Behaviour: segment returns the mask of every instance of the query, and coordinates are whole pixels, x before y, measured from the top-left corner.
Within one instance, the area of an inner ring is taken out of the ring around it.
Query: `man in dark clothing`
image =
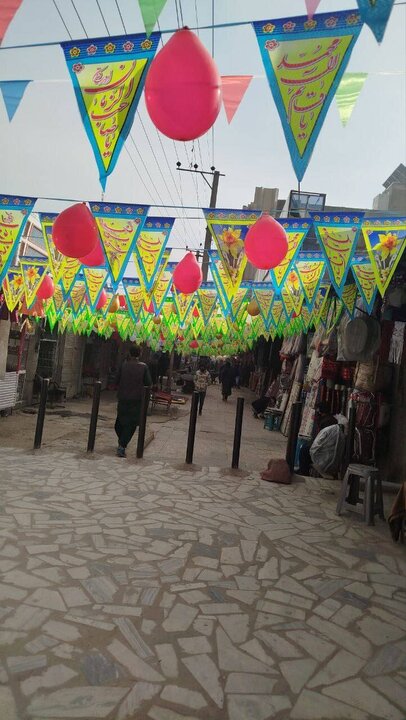
[[[331,414],[331,413],[328,403],[320,401],[316,404],[315,411],[315,431],[312,442],[321,430],[331,426],[337,424],[337,420],[335,416]],[[310,449],[312,444],[310,442],[302,446],[299,455],[299,473],[302,475],[308,476],[310,471],[311,463]]]
[[[117,375],[116,382],[118,389],[118,395],[117,418],[115,424],[115,429],[118,439],[118,444],[117,455],[120,457],[126,457],[126,448],[132,437],[139,423],[140,413],[144,389],[144,386],[151,386],[152,383],[151,378],[147,365],[139,361],[139,349],[132,345],[129,351],[129,357],[122,365]]]

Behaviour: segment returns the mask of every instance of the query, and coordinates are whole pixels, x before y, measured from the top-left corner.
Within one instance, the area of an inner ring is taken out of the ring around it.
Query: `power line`
[[[84,33],[87,39],[89,37],[87,33],[86,29],[83,23],[80,15],[78,11],[74,2],[74,0],[70,0],[74,10],[77,16]]]
[[[121,21],[124,30],[126,34],[127,32],[125,24],[121,10],[119,5],[119,1],[117,0],[115,0],[115,1],[117,8]]]
[[[54,6],[66,30],[68,34],[70,39],[73,39],[68,27],[60,10],[57,4],[56,5],[56,0],[52,0]]]
[[[108,35],[110,35],[110,34],[104,15],[100,6],[99,0],[96,0],[96,3],[98,7],[100,13],[102,17],[102,19]]]

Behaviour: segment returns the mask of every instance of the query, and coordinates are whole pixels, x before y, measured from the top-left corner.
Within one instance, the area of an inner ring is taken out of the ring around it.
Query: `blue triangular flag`
[[[362,21],[366,23],[372,31],[379,44],[382,41],[394,2],[394,0],[357,0]]]
[[[18,108],[27,86],[32,80],[27,81],[0,81],[0,86],[9,120],[11,122]]]

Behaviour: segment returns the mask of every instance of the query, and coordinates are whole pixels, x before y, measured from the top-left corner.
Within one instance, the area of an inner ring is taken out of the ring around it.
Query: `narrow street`
[[[356,517],[334,515],[338,483],[297,477],[290,487],[261,482],[258,472],[272,455],[284,455],[285,438],[262,429],[262,421],[253,419],[248,406],[245,417],[240,472],[229,472],[236,397],[222,404],[218,388],[211,387],[198,426],[194,466],[184,466],[189,403],[177,410],[177,418],[163,423],[161,411],[149,416],[149,426],[156,434],[142,461],[136,461],[134,440],[127,461],[114,457],[113,399],[103,398],[95,456],[84,454],[89,417],[47,418],[42,451],[1,447],[0,584],[1,647],[0,694],[2,720],[30,720],[90,718],[153,720],[373,720],[403,720],[406,701],[406,563],[403,549],[392,544],[386,524],[377,519],[376,527],[367,527]],[[63,447],[62,422],[75,424],[76,438],[84,435],[75,452],[72,439]],[[31,432],[35,418],[27,416]]]

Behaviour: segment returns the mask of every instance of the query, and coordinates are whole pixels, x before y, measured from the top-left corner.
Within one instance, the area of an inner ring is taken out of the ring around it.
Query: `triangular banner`
[[[254,296],[259,308],[265,327],[269,327],[272,318],[271,313],[272,306],[275,296],[275,288],[271,282],[260,282],[262,283],[253,284],[252,288]]]
[[[180,292],[173,286],[173,297],[174,303],[179,321],[181,324],[185,322],[194,301],[194,296],[191,294],[186,295]]]
[[[291,265],[295,260],[307,235],[311,226],[311,222],[307,220],[281,218],[280,223],[286,232],[288,244],[288,250],[286,255],[282,262],[277,266],[270,270],[270,276],[274,284],[277,289],[282,286]]]
[[[0,286],[13,260],[15,252],[17,251],[19,241],[30,213],[35,205],[36,200],[32,198],[16,196],[0,196]]]
[[[221,76],[222,88],[222,98],[228,122],[230,124],[249,86],[253,76],[251,75],[238,75],[234,76]]]
[[[83,273],[86,285],[90,309],[95,312],[100,296],[108,277],[108,272],[105,268],[87,267],[83,267]]]
[[[153,288],[149,297],[152,300],[156,315],[160,313],[163,305],[170,291],[172,283],[172,275],[177,263],[173,262],[169,263],[165,260],[162,270],[158,276]],[[169,251],[167,251],[169,256]]]
[[[32,80],[28,80],[26,81],[0,81],[0,88],[3,98],[9,120],[11,122],[19,106],[27,86]]]
[[[326,284],[322,284],[319,289],[317,293],[313,307],[312,314],[312,321],[315,327],[317,328],[320,322],[321,317],[324,309],[327,304],[328,294],[329,296],[330,285]]]
[[[122,282],[125,292],[129,311],[135,322],[137,322],[144,302],[144,294],[138,279],[124,278]]]
[[[350,118],[355,105],[367,77],[367,73],[351,73],[349,72],[344,74],[338,87],[336,94],[336,101],[341,122],[343,126],[346,126]]]
[[[341,299],[351,319],[353,317],[356,305],[357,295],[357,286],[354,282],[344,287],[342,292]]]
[[[65,257],[62,267],[62,271],[59,283],[61,287],[63,295],[64,300],[67,300],[69,298],[70,292],[81,269],[81,264],[78,259],[74,258]]]
[[[55,283],[59,282],[63,273],[65,262],[67,258],[58,251],[53,241],[52,234],[52,230],[57,214],[38,213],[40,221],[49,263],[53,279]]]
[[[101,186],[105,188],[107,178],[114,168],[123,145],[131,129],[149,66],[155,54],[160,38],[160,33],[153,33],[149,39],[144,35],[133,35],[71,41],[61,44],[73,84],[81,116],[94,153],[99,171]]]
[[[352,272],[360,293],[362,299],[368,312],[371,313],[373,309],[377,293],[377,287],[373,268],[371,262],[366,258],[354,258],[351,267]]]
[[[309,21],[310,20],[312,20],[314,15],[316,12],[320,3],[320,0],[305,0],[307,13]]]
[[[215,285],[217,289],[219,303],[224,316],[228,315],[230,308],[230,303],[236,291],[224,266],[221,260],[218,252],[210,249],[209,254],[210,268]]]
[[[2,287],[4,294],[7,307],[10,313],[16,308],[23,296],[24,292],[24,283],[20,267],[15,268],[11,267],[3,281]]]
[[[147,292],[151,291],[155,282],[169,237],[171,231],[175,222],[175,218],[158,217],[147,217],[143,228],[139,235],[136,243],[134,247],[134,254],[136,261],[137,270]]]
[[[221,210],[205,209],[203,210],[208,227],[212,235],[218,250],[222,263],[231,283],[231,294],[234,294],[240,286],[245,268],[247,263],[247,258],[244,251],[244,243],[246,235],[249,229],[259,217],[261,213],[257,211],[229,210]],[[231,300],[231,295],[226,287],[228,300]]]
[[[168,0],[138,0],[139,5],[146,33],[148,37],[149,37],[156,24],[163,9],[167,1]]]
[[[129,259],[145,222],[150,206],[138,205],[114,204],[91,202],[90,208],[96,220],[104,253],[106,257],[114,290],[117,288],[124,274]]]
[[[346,281],[352,258],[356,249],[364,213],[339,212],[331,214],[320,215],[319,213],[310,212],[314,225],[315,232],[326,261],[331,280],[338,295],[340,295]]]
[[[319,14],[316,19],[309,20],[307,16],[255,22],[254,27],[268,80],[282,124],[290,153],[292,162],[298,181],[302,180],[329,107],[348,63],[351,53],[362,27],[362,23],[358,13],[353,11],[344,11],[331,14]]]
[[[17,11],[22,3],[22,0],[2,0],[0,4],[0,45],[4,36],[7,31],[9,25],[13,19]]]
[[[381,217],[379,218],[369,218],[364,221],[362,228],[365,243],[374,273],[379,292],[383,297],[387,289],[406,246],[406,217]]]
[[[198,299],[198,303],[205,325],[208,325],[217,304],[217,291],[214,282],[206,282],[201,285],[197,292]]]
[[[23,279],[26,304],[28,308],[36,301],[36,294],[49,267],[47,260],[39,260],[38,258],[25,256],[20,259],[20,263]]]
[[[289,294],[291,303],[292,303],[294,312],[298,315],[300,311],[305,298],[303,290],[298,273],[293,267],[288,274],[285,281],[284,286],[284,290]],[[283,298],[284,296],[282,291]]]
[[[303,289],[306,301],[310,311],[313,309],[313,305],[321,282],[323,279],[325,268],[325,263],[324,259],[316,259],[309,254],[309,259],[298,259],[296,262],[295,267],[300,279]]]
[[[85,300],[86,290],[86,285],[83,279],[80,276],[76,281],[73,287],[70,292],[70,299],[74,317],[77,318]]]
[[[361,20],[369,26],[379,44],[382,41],[391,12],[394,4],[394,0],[356,0],[360,11]]]

